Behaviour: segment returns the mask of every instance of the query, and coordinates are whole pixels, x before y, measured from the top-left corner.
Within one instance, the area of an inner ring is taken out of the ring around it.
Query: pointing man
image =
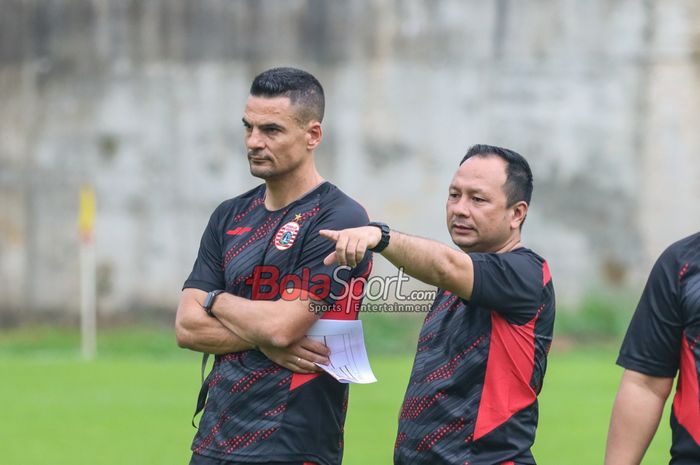
[[[324,262],[358,266],[368,249],[377,252],[413,276],[440,289],[422,328],[412,372],[400,414],[394,459],[396,465],[441,464],[498,465],[535,464],[531,451],[538,419],[537,396],[541,389],[552,335],[555,307],[553,286],[546,261],[522,245],[520,232],[528,211],[532,189],[532,175],[527,161],[513,150],[477,144],[464,157],[450,184],[446,208],[448,232],[460,251],[434,241],[398,232],[381,223],[359,228],[321,231],[321,235],[336,242],[336,249]]]

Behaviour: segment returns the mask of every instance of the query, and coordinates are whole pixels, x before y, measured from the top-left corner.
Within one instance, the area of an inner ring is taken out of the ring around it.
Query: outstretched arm
[[[613,409],[607,441],[605,457],[605,465],[639,465],[657,429],[665,402],[672,388],[673,378],[649,376],[632,370],[625,370],[617,395]]]
[[[451,248],[439,242],[402,233],[392,230],[389,245],[380,253],[397,267],[404,269],[406,273],[424,282],[442,288],[469,300],[473,292],[474,274],[473,263],[468,254]],[[324,263],[329,264],[337,261],[341,265],[356,266],[362,259],[368,249],[376,246],[381,238],[381,230],[373,225],[336,231],[321,229],[320,234],[325,238],[336,242],[336,250],[325,258]]]

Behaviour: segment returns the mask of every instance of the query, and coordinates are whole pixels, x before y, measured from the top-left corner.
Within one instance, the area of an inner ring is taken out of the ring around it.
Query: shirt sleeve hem
[[[189,279],[184,282],[182,289],[193,288],[201,290],[205,292],[208,292],[222,288],[216,285],[209,282],[199,280]]]
[[[481,296],[481,288],[482,274],[481,265],[479,261],[473,259],[470,254],[470,258],[472,258],[473,275],[472,292],[470,298],[465,302],[471,302],[478,303]]]
[[[641,361],[625,356],[621,354],[616,361],[617,365],[627,369],[651,376],[660,377],[668,377],[672,378],[676,376],[677,369],[652,363],[648,361]]]

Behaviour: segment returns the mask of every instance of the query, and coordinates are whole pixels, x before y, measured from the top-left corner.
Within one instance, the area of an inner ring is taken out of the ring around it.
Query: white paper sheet
[[[331,351],[329,365],[316,364],[340,382],[345,383],[356,383],[363,384],[376,382],[377,380],[371,369],[364,343],[362,324],[361,320],[326,320],[320,319],[309,330],[307,336],[326,345]]]

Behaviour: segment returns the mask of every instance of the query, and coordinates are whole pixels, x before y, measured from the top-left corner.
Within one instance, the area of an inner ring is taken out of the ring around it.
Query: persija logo
[[[350,276],[351,268],[346,266],[336,267],[331,276],[325,273],[318,273],[312,274],[310,268],[303,268],[300,273],[282,275],[276,266],[269,265],[255,266],[251,276],[244,282],[252,288],[252,298],[258,300],[273,300],[278,297],[286,300],[307,299],[325,300],[329,299],[337,301],[349,298],[356,300],[366,297],[371,300],[380,300],[385,301],[391,298],[398,300],[421,301],[435,299],[435,290],[413,290],[406,295],[402,294],[402,285],[410,280],[401,267],[396,276],[375,276],[368,278]]]

